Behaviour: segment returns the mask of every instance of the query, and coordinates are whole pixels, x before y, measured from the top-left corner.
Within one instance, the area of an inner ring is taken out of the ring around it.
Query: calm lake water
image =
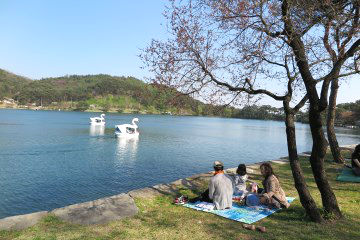
[[[226,168],[235,167],[240,163],[251,163],[279,158],[287,155],[285,130],[283,122],[252,120],[194,117],[106,114],[106,128],[89,126],[89,117],[99,115],[93,113],[15,110],[0,110],[0,218],[37,211],[46,210],[117,194],[131,190],[168,182],[195,174],[212,171],[212,161],[222,160]],[[140,135],[138,139],[118,139],[114,137],[114,124],[130,123],[133,117],[139,117]],[[299,152],[310,150],[312,142],[308,125],[297,124],[297,140]],[[347,129],[337,129],[339,144],[354,144],[360,142],[359,132]]]

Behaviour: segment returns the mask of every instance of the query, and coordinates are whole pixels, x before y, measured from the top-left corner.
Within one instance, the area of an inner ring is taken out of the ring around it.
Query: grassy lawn
[[[360,183],[347,183],[334,181],[341,167],[331,162],[330,153],[327,157],[326,165],[329,179],[336,194],[338,202],[345,217],[345,220],[334,221],[330,218],[327,223],[321,225],[310,222],[305,215],[294,187],[289,164],[272,164],[287,195],[297,197],[289,209],[280,211],[256,223],[267,228],[267,232],[263,233],[243,229],[241,223],[207,213],[197,211],[172,204],[172,196],[163,196],[150,199],[136,199],[136,203],[139,208],[139,212],[135,217],[113,222],[103,225],[82,226],[65,223],[53,216],[45,217],[41,223],[22,231],[0,231],[0,239],[32,239],[36,240],[49,239],[203,239],[323,239],[360,239]],[[309,187],[319,206],[321,206],[321,199],[311,174],[311,170],[307,158],[300,158],[304,169]],[[190,195],[195,193],[183,187],[180,192]],[[261,182],[259,175],[251,175],[252,178]],[[344,152],[345,156],[349,157],[349,152]],[[207,188],[205,182],[203,188]]]

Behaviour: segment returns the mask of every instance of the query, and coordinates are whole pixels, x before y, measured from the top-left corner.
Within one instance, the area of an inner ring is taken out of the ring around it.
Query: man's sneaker
[[[179,198],[175,198],[174,203],[177,204],[184,204],[188,202],[188,198],[187,197],[182,195],[183,196],[177,197]]]

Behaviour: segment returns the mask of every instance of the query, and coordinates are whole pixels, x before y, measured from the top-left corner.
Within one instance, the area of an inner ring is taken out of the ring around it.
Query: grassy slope
[[[82,226],[65,223],[53,216],[46,217],[42,222],[33,227],[22,231],[0,232],[0,239],[203,239],[331,239],[360,239],[360,200],[359,183],[347,183],[334,181],[340,166],[327,161],[326,165],[329,178],[335,192],[342,211],[345,216],[345,220],[335,221],[330,221],[322,226],[308,221],[300,204],[296,191],[293,186],[293,182],[290,169],[288,165],[273,164],[275,171],[280,178],[282,185],[289,196],[296,196],[297,198],[290,208],[274,214],[260,221],[258,225],[266,226],[268,233],[255,232],[243,229],[241,223],[230,220],[210,214],[189,209],[171,204],[172,199],[168,196],[160,197],[153,199],[135,199],[140,210],[137,216],[119,221],[115,221],[105,225]],[[320,207],[320,198],[315,186],[307,159],[301,158],[310,190]],[[256,180],[260,180],[259,175],[251,175]],[[182,189],[181,192],[191,194],[189,190]],[[332,159],[328,155],[328,160]]]

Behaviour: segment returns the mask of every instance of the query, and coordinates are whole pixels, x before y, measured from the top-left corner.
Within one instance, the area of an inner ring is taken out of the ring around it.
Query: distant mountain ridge
[[[166,87],[147,83],[133,77],[120,77],[103,74],[93,75],[73,75],[51,78],[46,78],[39,80],[33,80],[10,73],[4,70],[0,70],[0,100],[6,97],[14,99],[21,105],[41,106],[50,109],[84,110],[128,112],[157,113],[163,113],[187,115],[215,115],[222,116],[221,107],[205,104],[188,96],[184,95],[177,91]]]

